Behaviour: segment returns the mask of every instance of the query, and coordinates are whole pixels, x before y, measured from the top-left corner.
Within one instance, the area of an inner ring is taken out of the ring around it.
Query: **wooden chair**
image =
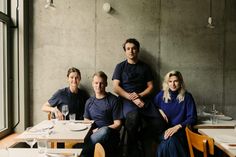
[[[94,151],[94,157],[105,157],[105,151],[103,147],[100,143],[96,143]]]
[[[57,142],[51,142],[50,145],[51,143],[51,148],[57,148]],[[48,116],[47,114],[48,117],[48,120],[51,120],[51,112],[48,112]]]
[[[207,154],[214,155],[214,140],[211,138],[207,136],[198,134],[193,132],[187,127],[185,128],[187,129],[185,129],[188,142],[189,151],[190,153],[190,157],[194,157],[194,153],[193,148],[194,148],[203,153],[203,157],[207,157],[209,155]]]

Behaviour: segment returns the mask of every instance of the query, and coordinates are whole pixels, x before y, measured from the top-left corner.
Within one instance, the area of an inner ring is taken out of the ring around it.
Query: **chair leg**
[[[124,126],[123,128],[121,138],[120,144],[123,145],[125,144],[126,130]]]
[[[50,142],[51,148],[56,148],[57,146],[56,142]]]

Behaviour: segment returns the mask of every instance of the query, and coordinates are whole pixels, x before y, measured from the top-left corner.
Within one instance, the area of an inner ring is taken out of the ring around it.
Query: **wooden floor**
[[[16,133],[14,133],[0,140],[0,149],[4,149],[7,148],[15,143],[14,138],[19,134]]]

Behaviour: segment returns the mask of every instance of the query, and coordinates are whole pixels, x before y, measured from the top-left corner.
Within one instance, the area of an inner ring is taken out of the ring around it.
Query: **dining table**
[[[79,149],[47,149],[45,153],[40,153],[38,149],[36,148],[29,149],[25,148],[8,148],[8,151],[5,157],[78,157],[80,154],[82,150],[81,148]]]
[[[234,127],[236,124],[236,119],[235,121],[232,117],[222,114],[222,113],[217,115],[216,114],[213,122],[212,119],[213,115],[211,113],[203,112],[202,114],[198,115],[198,119],[197,124],[193,126],[195,129],[199,129],[206,128],[204,129],[213,128],[234,128]]]
[[[236,129],[234,128],[209,128],[207,129],[202,128],[198,129],[198,132],[203,135],[206,135],[214,139],[214,142],[215,146],[216,146],[224,152],[230,157],[236,157]]]
[[[205,129],[209,128],[207,129],[212,128],[230,128],[228,129],[232,128],[231,129],[235,127],[236,123],[236,120],[218,120],[218,122],[214,124],[212,124],[211,120],[206,120],[204,121],[200,121],[195,125],[194,126],[195,129],[204,129],[205,127]]]
[[[14,139],[16,143],[10,147],[9,147],[7,152],[8,152],[7,156],[10,157],[17,157],[21,156],[28,157],[45,157],[45,154],[39,153],[38,142],[41,141],[45,141],[46,143],[46,156],[49,157],[77,157],[81,154],[82,148],[53,148],[49,145],[55,142],[65,142],[84,143],[84,141],[89,132],[90,132],[93,121],[73,120],[75,121],[63,120],[44,120],[42,121],[31,128],[26,130],[20,134],[15,137]],[[34,147],[30,148],[25,144],[30,142],[29,141],[33,142]]]
[[[84,120],[73,121],[61,120],[55,121],[49,120],[45,120],[34,126],[29,130],[22,133],[15,137],[15,141],[20,142],[25,142],[27,139],[46,140],[49,142],[71,142],[84,143],[84,140],[91,128],[93,121],[82,121]]]

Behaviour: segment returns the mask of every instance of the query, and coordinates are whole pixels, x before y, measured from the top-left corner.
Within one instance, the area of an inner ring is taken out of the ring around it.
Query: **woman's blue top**
[[[62,106],[64,105],[68,105],[69,109],[69,114],[71,113],[75,113],[76,115],[76,120],[82,120],[83,118],[84,110],[86,101],[88,98],[88,94],[84,91],[78,88],[78,93],[72,93],[69,88],[70,87],[65,87],[67,88],[60,89],[55,93],[53,95],[48,101],[48,102],[52,107],[56,107],[61,111]],[[66,119],[69,119],[69,115],[67,115]]]
[[[179,124],[181,124],[183,128],[184,127],[188,125],[194,125],[197,121],[197,113],[195,104],[194,100],[192,96],[189,92],[185,92],[185,95],[184,100],[179,103],[179,101],[177,98],[178,92],[175,92],[169,91],[170,93],[171,100],[168,101],[168,103],[165,103],[163,97],[164,92],[162,91],[155,96],[154,101],[155,105],[159,108],[162,109],[168,118],[169,123],[170,127]]]

